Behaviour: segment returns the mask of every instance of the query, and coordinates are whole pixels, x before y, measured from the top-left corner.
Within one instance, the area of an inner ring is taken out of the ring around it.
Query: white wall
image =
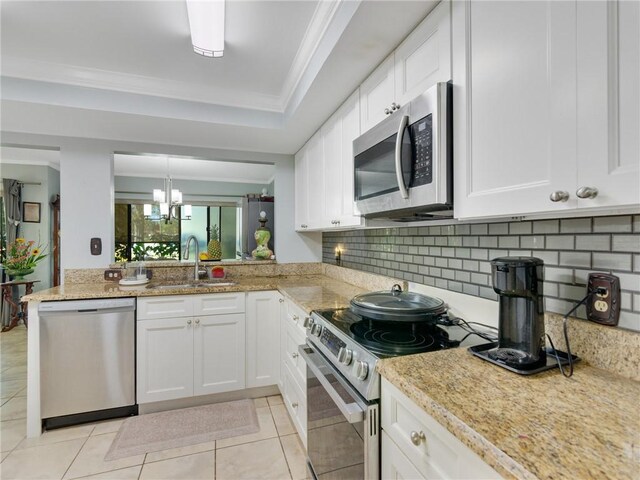
[[[114,260],[114,230],[113,213],[114,209],[113,168],[113,152],[103,144],[89,141],[66,142],[60,146],[61,160],[60,182],[61,190],[61,265],[63,270],[71,268],[96,268],[108,266]],[[102,238],[102,255],[91,255],[90,239],[94,237]]]
[[[22,192],[22,201],[41,203],[41,223],[20,223],[19,236],[29,240],[40,241],[47,249],[47,253],[51,254],[52,242],[52,214],[49,205],[52,196],[59,192],[59,173],[53,168],[42,165],[29,165],[9,163],[11,159],[2,158],[0,164],[0,173],[2,178],[10,178],[25,182],[41,183],[38,185],[24,185]],[[52,268],[53,259],[50,254],[46,259],[39,263],[33,274],[29,275],[28,279],[40,281],[34,285],[34,291],[50,288],[51,284]]]
[[[282,263],[321,261],[321,233],[299,234],[294,231],[294,156],[287,155],[181,146],[85,139],[9,132],[2,132],[3,143],[48,147],[61,147],[61,268],[99,268],[107,266],[113,260],[113,205],[114,197],[113,174],[113,152],[148,153],[188,156],[230,161],[248,161],[270,163],[276,166],[274,194],[276,198],[275,249],[278,261]],[[102,237],[104,253],[100,256],[91,256],[89,248],[90,237]]]

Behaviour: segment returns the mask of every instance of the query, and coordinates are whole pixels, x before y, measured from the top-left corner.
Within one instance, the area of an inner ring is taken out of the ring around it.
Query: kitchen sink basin
[[[232,286],[236,285],[236,282],[230,281],[209,282],[201,281],[203,282],[198,282],[179,284],[162,284],[150,285],[145,288],[150,289],[159,290],[182,289],[194,289],[212,287]]]

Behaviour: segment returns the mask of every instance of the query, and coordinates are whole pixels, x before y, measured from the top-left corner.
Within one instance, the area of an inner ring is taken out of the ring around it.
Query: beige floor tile
[[[91,424],[95,427],[92,433],[92,436],[102,435],[108,433],[113,433],[118,431],[122,425],[125,419],[118,419],[114,420],[109,420]]]
[[[19,392],[26,388],[26,380],[12,380],[10,381],[0,381],[0,397],[4,398],[11,397],[15,395]]]
[[[270,406],[279,404],[283,404],[283,399],[281,395],[273,395],[275,396],[271,396],[267,397],[268,404],[270,405]]]
[[[2,463],[2,480],[18,479],[22,480],[31,479],[45,479],[50,480],[61,479],[67,469],[81,448],[85,439],[79,439],[66,442],[40,446],[18,450],[14,450]]]
[[[215,474],[215,463],[216,451],[206,452],[169,459],[151,463],[145,463],[140,476],[140,480],[161,480],[165,479],[170,480],[182,479],[197,480],[203,479],[212,480]]]
[[[102,473],[98,474],[81,477],[84,480],[90,479],[113,480],[138,480],[142,466],[142,465],[135,466],[126,468]]]
[[[40,437],[32,438],[26,438],[18,445],[17,449],[27,448],[42,445],[46,445],[75,439],[86,438],[90,435],[94,428],[93,425],[83,425],[81,426],[77,426],[58,429],[44,432]]]
[[[256,398],[254,399],[254,403],[256,408],[260,408],[267,407],[268,405],[267,398],[265,397],[259,397],[261,398]]]
[[[13,396],[10,400],[0,407],[0,417],[1,421],[21,419],[22,418],[26,418],[26,412],[27,404],[26,397],[20,396]]]
[[[193,445],[169,449],[160,451],[147,453],[145,460],[145,463],[149,463],[168,459],[188,455],[199,453],[216,449],[216,442],[214,441]]]
[[[244,435],[217,440],[216,445],[217,448],[221,448],[262,440],[269,438],[277,437],[278,435],[269,407],[264,408],[257,408],[256,411],[260,428],[259,432],[252,434]]]
[[[112,443],[117,433],[111,433],[103,435],[89,437],[78,455],[65,475],[64,479],[86,476],[90,475],[142,464],[144,460],[144,455],[133,456],[111,461],[105,461],[104,458]]]
[[[279,435],[281,436],[296,433],[295,427],[292,421],[284,404],[277,405],[273,405],[270,407],[275,424]]]
[[[27,369],[26,365],[21,365],[19,366],[14,366],[9,368],[5,371],[2,372],[2,381],[22,380],[26,381],[27,375]]]
[[[26,419],[15,420],[0,422],[0,451],[4,452],[13,450],[26,436]]]
[[[280,439],[285,455],[289,468],[293,480],[303,480],[307,479],[306,452],[298,434],[288,435],[289,436],[280,437]]]
[[[216,480],[273,479],[282,480],[291,478],[279,439],[275,438],[216,450]]]

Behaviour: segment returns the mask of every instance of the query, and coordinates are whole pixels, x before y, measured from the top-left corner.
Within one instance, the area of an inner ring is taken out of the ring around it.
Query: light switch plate
[[[101,255],[102,251],[102,245],[101,238],[95,237],[90,239],[90,250],[92,255]]]
[[[593,292],[599,288],[603,288],[607,291],[601,294],[596,292],[589,298],[586,304],[587,314],[587,319],[604,325],[615,326],[618,324],[620,312],[620,282],[617,276],[604,273],[590,273],[588,280],[588,291]]]

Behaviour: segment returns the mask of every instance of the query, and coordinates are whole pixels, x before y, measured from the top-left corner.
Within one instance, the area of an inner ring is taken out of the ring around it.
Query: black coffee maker
[[[487,351],[488,357],[494,361],[519,370],[534,369],[546,364],[543,294],[543,260],[531,257],[502,257],[491,260],[493,288],[499,296],[499,316],[498,347]]]

